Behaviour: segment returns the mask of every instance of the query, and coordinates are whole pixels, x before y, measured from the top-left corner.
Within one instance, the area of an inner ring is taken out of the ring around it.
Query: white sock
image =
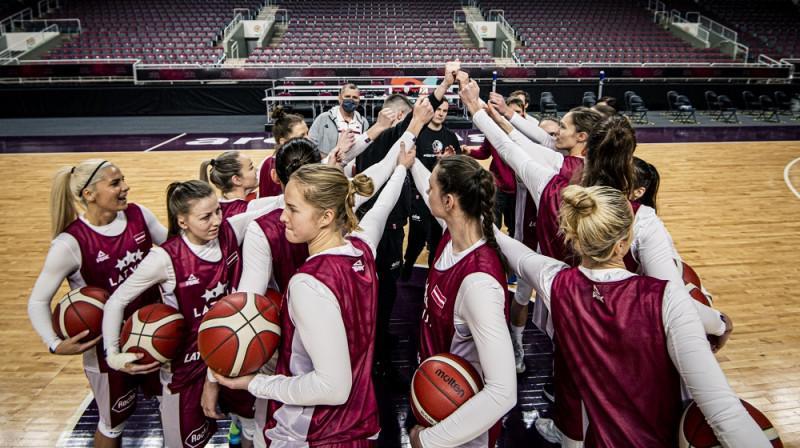
[[[520,345],[522,345],[522,338],[524,327],[525,326],[519,327],[512,324],[510,326],[512,338]]]

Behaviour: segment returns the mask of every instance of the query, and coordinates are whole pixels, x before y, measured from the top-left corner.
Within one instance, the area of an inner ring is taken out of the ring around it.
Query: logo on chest
[[[139,249],[135,252],[126,251],[126,255],[122,258],[117,260],[116,267],[119,271],[123,271],[126,267],[131,266],[135,266],[138,262],[142,260],[144,253],[140,250]]]
[[[212,289],[206,289],[204,294],[201,296],[208,302],[221,296],[225,294],[227,289],[227,283],[218,282],[216,286]]]
[[[353,265],[352,267],[355,272],[363,272],[364,270],[364,265],[362,261],[361,260],[357,260]]]
[[[431,291],[431,297],[433,301],[438,307],[443,309],[447,302],[447,298],[440,290],[436,284]]]
[[[108,254],[107,254],[102,251],[98,251],[98,253],[96,259],[96,263],[100,263],[109,259],[110,258]]]
[[[190,275],[185,282],[185,286],[191,286],[199,284],[199,280],[194,274],[190,274]]]

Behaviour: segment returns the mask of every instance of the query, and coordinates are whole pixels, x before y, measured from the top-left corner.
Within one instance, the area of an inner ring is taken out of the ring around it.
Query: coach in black
[[[403,251],[404,227],[408,218],[412,194],[411,189],[412,181],[407,177],[401,196],[386,222],[386,226],[376,254],[376,269],[379,281],[377,328],[374,369],[373,373],[377,380],[385,382],[390,388],[407,391],[407,384],[401,384],[406,381],[398,381],[399,376],[390,361],[391,344],[388,328],[392,310],[397,294],[396,282],[400,274],[403,263]],[[393,145],[405,132],[411,121],[414,112],[409,113],[401,120],[400,110],[402,101],[396,101],[398,115],[396,125],[380,134],[367,151],[356,158],[356,172],[360,173],[370,166],[381,161]],[[441,106],[446,92],[453,84],[460,67],[459,62],[448,62],[445,66],[445,78],[432,94],[428,97],[434,111]],[[374,205],[374,199],[359,208],[359,218]],[[389,97],[384,107],[389,107],[389,100],[395,100]]]

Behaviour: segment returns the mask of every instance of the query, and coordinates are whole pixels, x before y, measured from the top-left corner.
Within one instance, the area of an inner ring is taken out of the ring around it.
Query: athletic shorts
[[[136,408],[137,394],[138,387],[142,387],[143,393],[149,397],[160,394],[159,372],[155,372],[145,375],[132,375],[108,368],[108,372],[100,372],[86,369],[85,373],[88,379],[98,407],[99,417],[103,424],[108,428],[115,428],[124,423],[133,413]]]
[[[202,393],[205,379],[205,374],[180,391],[175,393],[170,392],[168,386],[164,384],[161,405],[161,416],[165,448],[197,448],[204,447],[215,433],[217,429],[216,419],[205,417],[201,404]]]

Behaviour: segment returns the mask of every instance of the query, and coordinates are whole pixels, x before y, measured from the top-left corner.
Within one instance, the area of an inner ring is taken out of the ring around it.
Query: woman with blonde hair
[[[235,290],[240,276],[240,247],[247,225],[264,212],[265,208],[243,213],[224,219],[215,191],[207,182],[192,180],[184,182],[174,182],[167,188],[168,238],[160,247],[153,248],[136,271],[114,292],[105,305],[103,324],[103,335],[107,362],[113,369],[136,374],[142,369],[161,370],[162,398],[160,407],[165,446],[169,448],[181,447],[190,435],[196,447],[204,446],[216,430],[216,415],[208,416],[202,404],[210,386],[207,382],[207,368],[199,354],[197,346],[197,333],[204,314],[220,299]],[[161,365],[156,362],[143,366],[136,364],[138,357],[129,353],[120,353],[119,338],[123,320],[122,311],[139,293],[158,285],[163,295],[164,303],[178,309],[185,318],[188,334],[181,351],[171,362]],[[254,397],[235,391],[220,392],[223,406],[241,418],[243,429],[243,444],[250,443],[255,426],[252,418]]]
[[[682,284],[634,274],[626,270],[623,259],[632,242],[634,214],[627,196],[612,188],[604,186],[568,186],[563,190],[559,227],[581,260],[577,267],[538,254],[497,231],[499,244],[517,274],[534,285],[538,297],[549,309],[553,319],[556,363],[565,365],[561,380],[579,400],[561,402],[556,411],[564,435],[562,446],[578,446],[582,439],[588,447],[634,446],[663,447],[677,446],[677,429],[682,410],[681,378],[685,383],[724,447],[767,447],[771,445],[729,386],[710,349],[694,302]]]
[[[372,180],[360,173],[349,181],[340,168],[318,164],[304,165],[291,174],[284,193],[285,207],[281,216],[286,238],[291,243],[306,243],[310,257],[290,280],[284,295],[281,320],[282,341],[275,375],[260,374],[231,379],[215,375],[221,384],[234,388],[247,389],[256,396],[270,400],[270,419],[264,432],[272,447],[296,446],[300,443],[310,445],[335,445],[339,447],[373,447],[380,430],[377,403],[371,376],[376,326],[377,300],[377,282],[374,257],[389,213],[396,202],[405,179],[407,168],[415,161],[415,151],[407,152],[401,147],[398,165],[375,205],[359,223],[353,211],[356,195],[369,196],[375,191]]]
[[[119,447],[125,422],[135,409],[138,386],[155,386],[144,389],[147,395],[160,393],[157,373],[143,377],[115,371],[106,364],[100,337],[85,341],[88,330],[63,340],[54,333],[50,303],[66,277],[71,289],[87,286],[101,287],[112,294],[124,279],[133,273],[154,244],[162,244],[166,239],[167,231],[145,207],[128,202],[129,187],[120,169],[110,162],[100,159],[90,159],[71,167],[63,167],[55,174],[50,199],[53,239],[42,270],[30,296],[28,311],[32,324],[52,353],[60,355],[83,354],[84,369],[91,386],[99,412],[99,421],[93,444],[98,447]],[[144,289],[134,296],[122,313],[125,318],[142,306],[156,302],[161,297],[157,288]],[[130,403],[122,409],[113,406],[119,401]]]
[[[238,151],[226,151],[215,158],[203,161],[200,168],[199,179],[203,181],[211,183],[219,189],[221,193],[220,203],[224,219],[232,216],[247,211],[248,205],[247,196],[258,187],[258,180],[257,171],[250,157]]]

